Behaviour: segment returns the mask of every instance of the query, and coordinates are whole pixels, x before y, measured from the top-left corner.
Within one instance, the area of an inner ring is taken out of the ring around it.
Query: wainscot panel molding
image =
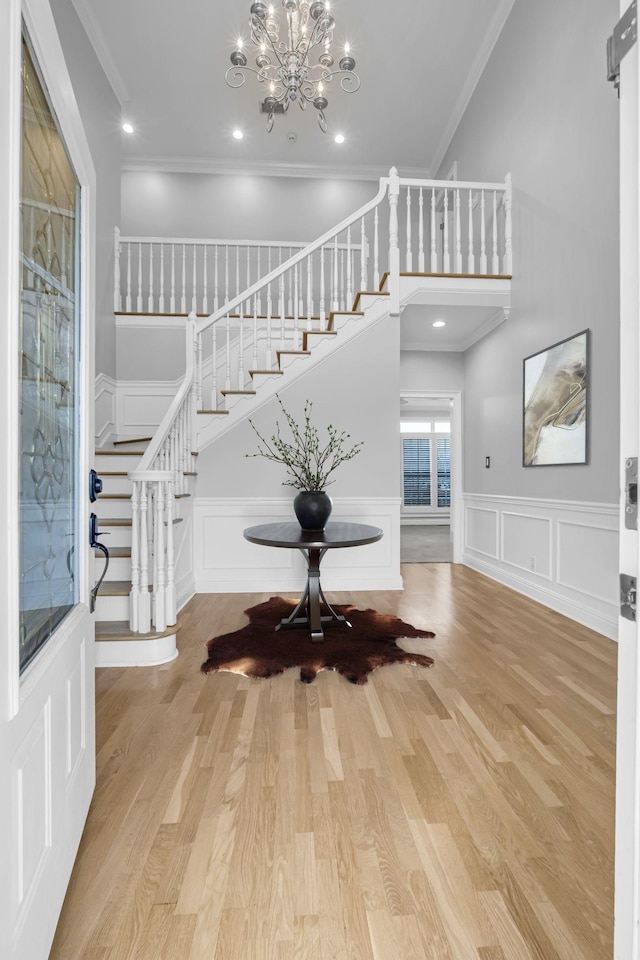
[[[151,433],[155,431],[182,382],[181,378],[175,381],[118,381],[116,385],[116,424],[117,436],[122,439]]]
[[[101,373],[96,376],[95,391],[95,447],[103,447],[116,433],[116,407],[117,381],[106,375]]]
[[[305,582],[305,563],[300,551],[251,544],[242,537],[246,527],[269,522],[295,520],[292,506],[293,494],[287,497],[266,499],[196,498],[194,504],[194,560],[196,593],[240,592],[284,592],[299,593]],[[372,524],[383,529],[383,538],[375,544],[329,551],[322,562],[322,584],[325,591],[403,589],[400,566],[399,524],[401,502],[399,498],[335,498],[332,519]]]
[[[559,612],[613,639],[617,639],[618,619],[618,537],[619,505],[545,499],[470,494],[464,495],[465,512],[465,544],[463,562],[474,569]]]

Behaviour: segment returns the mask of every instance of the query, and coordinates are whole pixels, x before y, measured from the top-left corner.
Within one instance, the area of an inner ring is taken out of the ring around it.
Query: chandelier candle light
[[[340,76],[340,87],[348,93],[359,90],[360,80],[355,72],[355,60],[346,42],[336,70],[332,69],[335,61],[331,52],[335,23],[328,0],[282,0],[286,21],[286,30],[281,24],[275,12],[274,5],[257,0],[251,4],[249,23],[256,68],[249,66],[244,41],[240,38],[230,58],[232,66],[226,70],[225,79],[229,86],[239,88],[245,83],[247,71],[255,74],[259,82],[267,84],[269,91],[262,102],[263,112],[267,113],[267,130],[272,131],[275,112],[286,112],[292,102],[297,101],[303,111],[309,103],[315,107],[320,128],[324,133],[328,129],[324,111],[328,105],[326,86],[334,76]],[[310,55],[317,55],[317,62],[310,63]]]

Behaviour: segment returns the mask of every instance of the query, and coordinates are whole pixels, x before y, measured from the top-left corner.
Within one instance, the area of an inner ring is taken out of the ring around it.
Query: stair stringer
[[[334,326],[338,332],[337,336],[321,336],[310,338],[319,341],[313,344],[308,355],[289,356],[284,359],[283,376],[274,370],[272,376],[264,375],[256,386],[256,396],[243,396],[238,398],[227,415],[206,414],[200,416],[206,423],[198,427],[198,447],[201,451],[250,416],[285,387],[297,381],[313,368],[350,342],[390,315],[389,298],[383,295],[367,294],[369,302],[363,305],[364,316],[335,315]]]

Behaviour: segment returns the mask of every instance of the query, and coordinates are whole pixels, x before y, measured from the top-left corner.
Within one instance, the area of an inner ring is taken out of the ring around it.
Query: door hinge
[[[607,79],[613,82],[619,97],[620,75],[620,67],[621,61],[637,40],[637,0],[633,1],[615,27],[613,33],[607,40]]]
[[[632,576],[624,574],[620,574],[620,608],[621,616],[626,619],[632,621],[636,621],[636,578]]]
[[[634,457],[625,459],[625,529],[638,530],[638,458]]]

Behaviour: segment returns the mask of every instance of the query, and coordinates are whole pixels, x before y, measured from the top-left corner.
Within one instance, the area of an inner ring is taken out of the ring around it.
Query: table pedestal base
[[[352,626],[344,617],[336,613],[327,600],[323,592],[320,582],[320,563],[327,549],[311,548],[307,550],[300,549],[308,562],[308,573],[307,584],[303,595],[289,617],[283,618],[275,630],[304,627],[309,629],[312,642],[322,642],[324,638],[322,624],[333,622],[341,623],[348,627]],[[321,613],[320,600],[328,612],[324,617]]]

